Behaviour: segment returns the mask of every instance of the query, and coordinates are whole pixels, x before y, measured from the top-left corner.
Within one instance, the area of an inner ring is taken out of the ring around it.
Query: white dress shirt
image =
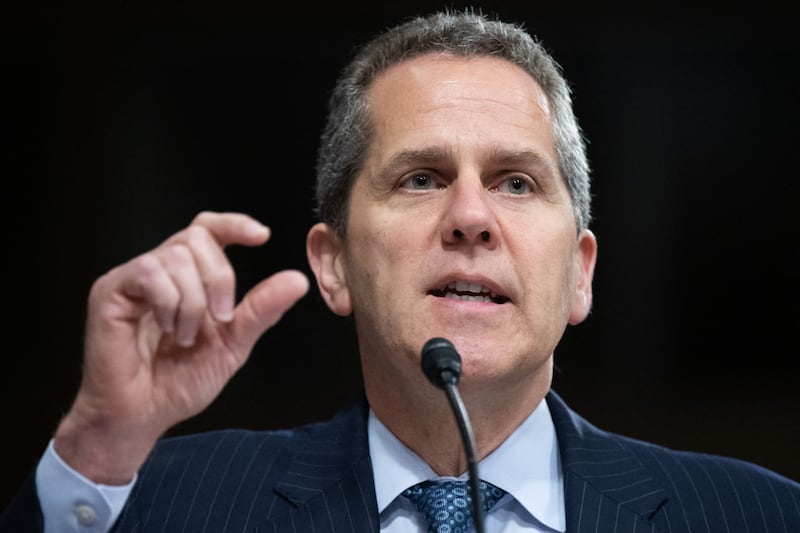
[[[505,442],[478,464],[480,478],[508,492],[485,516],[486,531],[493,533],[510,533],[520,531],[532,531],[549,533],[566,531],[566,517],[562,473],[555,429],[546,401],[543,400],[535,410]],[[409,500],[400,495],[404,489],[428,479],[448,479],[438,475],[417,455],[398,440],[370,410],[368,421],[369,446],[373,469],[378,509],[380,514],[381,531],[388,533],[418,533],[426,530],[424,518]],[[469,473],[465,472],[457,479],[467,479]],[[461,440],[457,432],[452,438]]]

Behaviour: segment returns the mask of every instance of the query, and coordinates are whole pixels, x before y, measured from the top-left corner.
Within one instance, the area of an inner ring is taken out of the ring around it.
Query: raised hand
[[[230,244],[253,246],[264,244],[269,238],[270,230],[244,214],[202,212],[187,226],[157,247],[107,272],[94,282],[89,296],[82,383],[72,408],[60,424],[55,437],[55,449],[68,464],[93,481],[108,484],[123,484],[131,480],[159,437],[173,425],[202,411],[219,393],[231,377],[245,363],[257,339],[309,290],[308,280],[299,270],[279,271],[256,285],[235,305],[235,273],[223,250]]]

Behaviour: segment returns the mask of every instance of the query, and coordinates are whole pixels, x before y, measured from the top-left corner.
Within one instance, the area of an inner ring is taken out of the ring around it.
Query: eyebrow
[[[491,152],[489,160],[509,164],[518,164],[542,166],[548,167],[550,166],[547,160],[541,153],[531,150],[524,150],[518,151],[508,150],[500,148],[496,148]]]
[[[410,165],[418,165],[433,164],[455,159],[452,150],[437,146],[431,146],[418,149],[404,150],[392,156],[384,166],[384,170],[390,171],[404,168]],[[553,168],[549,160],[540,153],[533,150],[510,150],[499,147],[494,147],[488,151],[487,159],[495,165],[508,166],[533,166],[557,173],[557,169]]]
[[[418,149],[410,149],[401,151],[390,158],[384,167],[385,170],[401,169],[409,165],[432,164],[446,160],[453,160],[452,151],[436,146],[431,146]]]

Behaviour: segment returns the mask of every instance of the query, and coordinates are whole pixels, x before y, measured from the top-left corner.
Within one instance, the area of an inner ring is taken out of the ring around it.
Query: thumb
[[[278,322],[285,312],[308,292],[309,286],[308,278],[302,272],[295,270],[285,270],[276,273],[264,280],[248,291],[236,309],[231,325],[233,336],[232,340],[236,343],[243,353],[249,352],[260,336],[268,329]]]

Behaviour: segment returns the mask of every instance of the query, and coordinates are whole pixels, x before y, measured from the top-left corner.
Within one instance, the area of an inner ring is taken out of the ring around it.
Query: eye
[[[520,176],[512,176],[502,181],[496,189],[500,192],[509,193],[515,195],[523,195],[531,193],[533,189],[530,180]]]
[[[401,187],[404,188],[418,190],[428,190],[436,187],[436,183],[432,177],[426,174],[419,173],[411,176],[401,183]]]

